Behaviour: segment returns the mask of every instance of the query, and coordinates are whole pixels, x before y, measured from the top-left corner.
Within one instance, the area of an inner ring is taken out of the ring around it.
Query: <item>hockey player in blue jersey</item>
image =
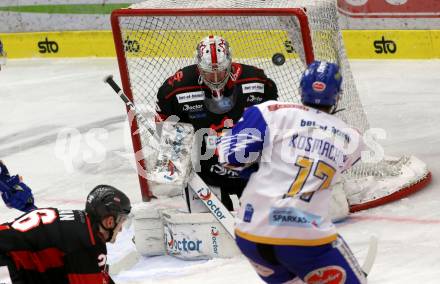
[[[4,49],[3,43],[2,42],[0,38],[0,71],[3,64],[4,66],[6,62],[6,53]]]
[[[308,66],[301,79],[300,90],[303,105],[270,101],[248,108],[239,122],[235,125],[230,133],[219,141],[219,159],[224,165],[245,171],[251,164],[258,163],[260,169],[252,174],[240,200],[241,206],[237,215],[235,229],[237,245],[253,266],[261,278],[268,283],[314,283],[349,284],[366,283],[366,276],[342,237],[338,235],[329,215],[332,188],[341,173],[351,167],[360,157],[364,144],[359,133],[333,114],[337,104],[342,80],[337,64],[316,61]]]
[[[28,212],[37,208],[34,204],[34,200],[32,192],[30,188],[24,183],[22,179],[19,175],[15,175],[11,176],[8,169],[4,163],[0,160],[0,193],[2,198],[4,202],[8,207],[17,209],[24,212]]]

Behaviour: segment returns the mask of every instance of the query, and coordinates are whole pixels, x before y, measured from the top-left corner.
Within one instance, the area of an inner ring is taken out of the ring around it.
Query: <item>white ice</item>
[[[10,60],[0,73],[0,158],[6,162],[12,173],[20,173],[34,190],[37,205],[65,208],[83,208],[85,197],[92,187],[101,183],[111,184],[126,191],[135,204],[141,200],[137,177],[133,164],[132,148],[123,104],[110,88],[101,81],[104,76],[111,73],[120,78],[115,59],[88,59],[71,60]],[[440,61],[351,61],[353,71],[362,100],[372,127],[384,128],[388,136],[382,143],[387,154],[412,153],[427,163],[433,175],[433,183],[422,191],[407,198],[382,207],[354,214],[346,221],[338,225],[340,232],[361,260],[365,254],[369,236],[375,233],[379,238],[379,250],[376,262],[369,277],[369,283],[440,283],[440,193],[437,178],[440,174],[440,93],[438,85],[440,81]],[[122,272],[114,277],[118,283],[261,283],[251,267],[243,257],[205,261],[186,262],[167,256],[142,259],[128,271]],[[131,240],[131,230],[124,232],[116,244],[109,248],[110,262],[115,261],[134,249]],[[21,214],[0,204],[0,222],[5,222]],[[69,140],[57,139],[60,133],[76,133]],[[5,282],[5,271],[0,271],[0,283]],[[57,157],[71,155],[71,160],[63,161]],[[92,141],[98,141],[103,147],[95,146]],[[95,149],[106,149],[100,152]]]

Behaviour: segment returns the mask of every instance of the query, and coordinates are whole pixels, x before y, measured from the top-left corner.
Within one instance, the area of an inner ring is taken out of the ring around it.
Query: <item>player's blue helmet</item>
[[[342,77],[339,71],[339,66],[336,64],[323,61],[313,61],[308,67],[303,74],[301,80],[300,85],[301,99],[303,104],[308,104],[322,106],[332,106],[336,105],[339,94],[341,90]]]

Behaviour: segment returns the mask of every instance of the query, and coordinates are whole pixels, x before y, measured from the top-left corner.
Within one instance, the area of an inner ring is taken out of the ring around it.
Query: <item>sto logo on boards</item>
[[[293,43],[289,40],[287,40],[283,42],[285,49],[287,53],[295,53],[295,49]]]
[[[140,45],[138,41],[136,40],[132,40],[128,35],[124,41],[124,45],[126,53],[127,52],[138,53],[140,50]]]
[[[55,41],[49,41],[47,36],[44,41],[39,41],[37,45],[39,49],[39,53],[43,54],[50,53],[58,53],[59,49],[59,46],[57,42]]]
[[[394,41],[390,40],[386,40],[384,36],[382,36],[380,40],[377,40],[373,42],[374,47],[375,49],[375,53],[380,54],[386,54],[390,53],[392,54],[396,53],[397,49],[397,45]]]

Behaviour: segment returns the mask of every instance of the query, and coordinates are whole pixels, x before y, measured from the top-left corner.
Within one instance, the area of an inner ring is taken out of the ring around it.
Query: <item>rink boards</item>
[[[65,31],[63,32],[8,33],[0,34],[0,38],[3,42],[9,58],[28,58],[32,57],[49,58],[90,57],[115,57],[115,52],[112,31]],[[345,30],[342,32],[349,59],[429,59],[440,58],[440,30]],[[254,37],[258,37],[273,43],[270,50],[249,50],[240,54],[240,50],[233,55],[237,58],[272,57],[275,52],[283,53],[287,58],[297,56],[292,50],[286,36],[283,31],[274,31],[270,33],[265,33],[263,37],[255,31],[245,33],[250,41]],[[168,44],[168,55],[171,47],[173,57],[193,57],[193,48],[188,48],[182,53],[181,45]],[[232,48],[235,42],[243,40],[243,32],[224,32],[220,34],[227,36]],[[134,38],[126,37],[127,45],[131,54],[136,57],[139,43]],[[148,48],[152,48],[151,53],[159,57],[164,53],[159,46],[153,44]],[[206,35],[202,32],[192,32],[192,38],[200,38]],[[175,38],[182,40],[189,38],[188,34],[176,34]],[[197,43],[187,43],[191,46]]]

